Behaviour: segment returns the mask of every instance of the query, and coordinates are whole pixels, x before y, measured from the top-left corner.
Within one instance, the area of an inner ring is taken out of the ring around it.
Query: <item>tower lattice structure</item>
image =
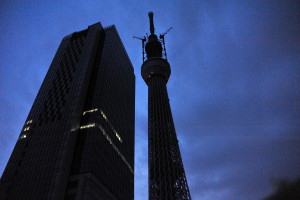
[[[162,46],[161,41],[154,33],[153,13],[149,11],[150,27],[150,33],[145,48],[147,56],[147,60],[142,64],[141,71],[142,76],[148,87],[148,158],[149,180],[149,200],[154,200],[158,199],[162,200],[180,200],[182,199],[187,200],[191,199],[190,193],[185,173],[177,138],[172,115],[166,85],[168,81],[171,71],[170,65],[165,57],[163,59]],[[160,39],[163,39],[163,35],[160,35]]]

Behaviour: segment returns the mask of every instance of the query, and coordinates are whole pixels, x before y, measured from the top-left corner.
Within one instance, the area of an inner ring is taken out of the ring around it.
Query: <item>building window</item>
[[[116,134],[115,132],[116,136],[121,143],[122,143],[122,140],[119,134],[116,132]]]
[[[81,126],[80,129],[84,129],[88,128],[95,127],[95,123],[91,123],[93,124],[89,124]]]
[[[29,126],[23,129],[25,130],[22,131],[27,131],[31,128]]]
[[[101,125],[97,125],[99,129],[100,129],[102,133],[108,141],[112,146],[113,148],[121,158],[127,166],[132,174],[134,174],[133,168],[131,166],[123,155],[116,146],[111,139],[107,134],[103,127]]]
[[[110,122],[107,117],[101,109],[100,111],[102,116],[106,121],[109,125],[110,127],[113,131],[120,142],[122,143],[122,139],[116,130]]]
[[[20,139],[25,139],[27,137],[26,134],[24,134],[20,136]]]
[[[31,124],[33,120],[29,120],[25,123],[27,124]]]
[[[85,114],[97,111],[99,110],[97,108],[95,109],[88,110],[83,112],[83,115],[85,115]]]
[[[101,109],[101,114],[104,119],[107,120],[107,118],[103,111]]]

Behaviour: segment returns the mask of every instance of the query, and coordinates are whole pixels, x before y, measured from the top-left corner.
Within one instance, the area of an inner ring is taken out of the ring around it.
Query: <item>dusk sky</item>
[[[136,79],[135,176],[135,199],[140,200],[148,199],[148,147],[147,126],[148,118],[147,111],[148,89],[141,77],[142,52],[141,41],[133,39],[132,35],[142,37],[149,31],[148,11],[153,11],[156,34],[164,33],[170,26],[174,27],[165,37],[168,56],[172,72],[167,86],[176,130],[189,187],[193,200],[255,200],[264,198],[275,190],[276,182],[284,179],[293,180],[300,178],[300,1],[258,1],[183,1],[176,0],[162,1],[94,1],[90,0],[78,1],[63,1],[1,1],[0,6],[0,163],[0,175],[2,175],[24,123],[52,60],[63,37],[71,33],[85,29],[90,25],[100,21],[103,27],[115,24],[134,67]]]

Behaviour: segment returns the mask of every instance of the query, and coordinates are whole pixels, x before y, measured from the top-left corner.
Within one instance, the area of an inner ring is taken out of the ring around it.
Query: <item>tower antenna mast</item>
[[[161,34],[160,34],[159,38],[162,39],[164,54],[167,61],[167,55],[165,46],[165,42],[164,37],[173,27],[170,27],[165,33]]]
[[[144,63],[145,57],[144,56],[145,52],[144,51],[145,47],[146,37],[145,36],[142,38],[135,36],[133,36],[134,39],[138,39],[142,41],[142,47],[143,61]]]

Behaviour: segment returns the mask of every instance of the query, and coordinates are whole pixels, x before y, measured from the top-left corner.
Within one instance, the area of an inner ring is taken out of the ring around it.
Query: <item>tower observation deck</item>
[[[145,47],[147,58],[145,62],[143,62],[141,69],[141,74],[148,87],[148,158],[149,180],[149,200],[190,200],[191,198],[189,189],[183,165],[178,143],[171,111],[166,85],[168,81],[171,71],[170,65],[167,60],[163,57],[162,52],[163,50],[161,42],[155,34],[154,32],[153,13],[149,11],[150,27],[150,33]]]

